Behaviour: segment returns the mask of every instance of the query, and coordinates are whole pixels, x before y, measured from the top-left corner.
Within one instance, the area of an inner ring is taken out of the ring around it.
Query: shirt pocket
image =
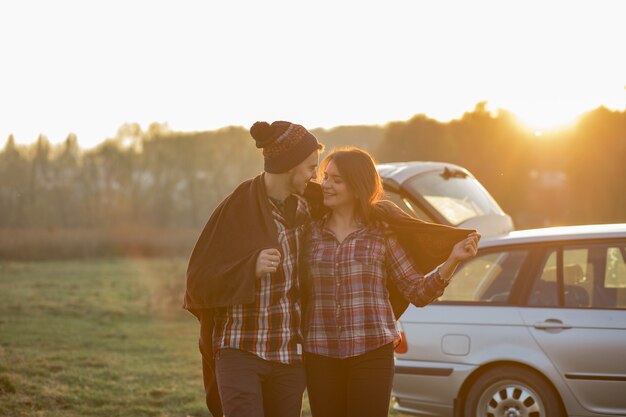
[[[363,265],[378,266],[382,264],[384,259],[384,245],[376,239],[357,238],[354,240],[353,255],[355,261]]]
[[[332,249],[328,247],[320,240],[314,239],[309,242],[307,253],[305,257],[306,263],[303,267],[308,268],[309,274],[313,276],[317,276],[322,275],[329,270],[332,270],[333,261],[334,259]]]

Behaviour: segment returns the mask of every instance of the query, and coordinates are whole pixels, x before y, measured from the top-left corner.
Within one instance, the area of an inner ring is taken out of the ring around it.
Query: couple
[[[458,264],[475,255],[480,235],[473,231],[426,223],[411,218],[391,202],[382,201],[382,183],[370,154],[354,147],[332,152],[320,163],[321,185],[317,184],[319,156],[324,147],[303,126],[282,121],[272,123],[258,122],[249,130],[258,147],[263,149],[264,172],[238,186],[213,212],[190,257],[184,306],[201,321],[200,341],[207,406],[214,416],[241,417],[300,417],[303,392],[307,389],[313,417],[352,416],[387,416],[394,369],[393,350],[400,338],[395,322],[409,302],[421,306],[430,303],[442,294]]]

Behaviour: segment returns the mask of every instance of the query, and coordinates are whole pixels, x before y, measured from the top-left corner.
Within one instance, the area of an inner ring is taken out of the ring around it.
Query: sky
[[[579,114],[602,105],[614,110],[626,110],[625,1],[480,1],[370,1],[366,0],[266,1],[53,0],[0,1],[0,148],[11,133],[18,143],[33,143],[41,133],[53,143],[62,142],[71,132],[76,134],[81,147],[90,147],[115,134],[124,123],[138,123],[145,129],[152,122],[167,123],[173,131],[212,130],[231,125],[249,126],[257,120],[289,120],[310,128],[360,124],[372,125],[407,119],[421,113],[442,121],[458,118],[484,100],[490,110],[508,109],[532,130],[551,129],[572,123]]]

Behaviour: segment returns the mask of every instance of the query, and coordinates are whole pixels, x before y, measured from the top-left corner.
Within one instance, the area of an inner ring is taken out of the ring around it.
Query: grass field
[[[194,317],[180,308],[184,287],[185,259],[142,259],[117,258],[78,261],[0,262],[0,417],[41,416],[59,417],[80,416],[196,416],[210,416],[204,404],[199,353],[197,349],[198,325]],[[310,415],[305,398],[303,416]]]

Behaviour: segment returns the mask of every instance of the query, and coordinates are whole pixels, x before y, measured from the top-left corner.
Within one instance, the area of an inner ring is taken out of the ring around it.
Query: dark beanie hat
[[[314,151],[322,148],[316,138],[308,131],[303,126],[284,121],[276,121],[271,124],[264,122],[256,122],[250,129],[250,133],[256,142],[256,148],[263,148],[264,162],[264,170],[269,173],[283,173],[288,171],[301,163]]]

